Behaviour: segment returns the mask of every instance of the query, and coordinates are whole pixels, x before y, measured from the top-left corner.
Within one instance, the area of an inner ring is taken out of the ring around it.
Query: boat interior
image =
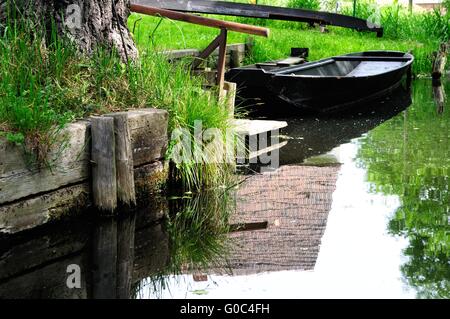
[[[339,77],[356,77],[371,76],[388,72],[399,68],[411,62],[413,58],[411,55],[400,52],[393,52],[373,51],[334,57],[318,61],[304,63],[304,60],[300,58],[290,58],[273,62],[259,63],[241,68],[242,69],[258,69],[262,70],[266,73],[283,76],[317,76],[322,77],[326,76]]]

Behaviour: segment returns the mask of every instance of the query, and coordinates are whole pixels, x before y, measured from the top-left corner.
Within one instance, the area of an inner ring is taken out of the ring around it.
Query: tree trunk
[[[82,52],[87,53],[92,53],[95,48],[99,46],[105,46],[110,49],[115,48],[123,60],[131,59],[135,59],[138,53],[130,33],[127,27],[127,20],[130,14],[129,6],[130,0],[0,0],[0,22],[5,22],[8,12],[15,12],[15,17],[28,17],[33,19],[33,21],[44,21],[48,30],[53,20],[58,30],[59,34],[63,34],[73,41]]]

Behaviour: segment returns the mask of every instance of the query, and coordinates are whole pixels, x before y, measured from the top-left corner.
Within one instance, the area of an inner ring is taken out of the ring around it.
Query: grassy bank
[[[310,59],[315,60],[344,53],[368,50],[396,50],[405,51],[412,50],[415,56],[414,73],[419,74],[429,74],[431,69],[431,53],[437,49],[440,42],[446,39],[448,32],[447,25],[449,20],[434,12],[408,15],[406,9],[398,6],[389,6],[379,11],[379,21],[385,28],[385,36],[377,39],[375,33],[360,33],[356,31],[335,27],[329,27],[329,33],[322,33],[317,29],[310,29],[305,23],[266,20],[246,18],[220,17],[215,17],[239,22],[265,26],[270,28],[271,33],[268,39],[257,37],[254,55],[248,62],[258,62],[285,57],[289,54],[291,47],[310,47]],[[164,49],[205,48],[219,32],[215,29],[164,19],[133,14],[129,22],[130,28],[133,29],[136,42],[142,48],[151,44],[159,48]],[[377,12],[375,7],[369,3],[358,4],[357,12],[361,18],[367,18]],[[230,43],[245,42],[246,35],[230,32],[228,42]]]
[[[141,58],[138,62],[127,64],[122,63],[117,55],[100,49],[91,57],[82,56],[66,41],[57,37],[55,33],[44,46],[43,36],[36,25],[29,21],[25,23],[9,25],[0,37],[0,136],[6,137],[9,141],[23,146],[26,151],[38,161],[45,162],[47,151],[53,144],[55,135],[66,123],[95,114],[100,114],[134,108],[151,107],[166,109],[170,115],[170,131],[177,127],[186,128],[191,131],[196,120],[200,120],[205,129],[212,127],[226,130],[228,114],[216,99],[204,93],[200,79],[191,76],[184,66],[169,64],[164,57],[151,50],[142,49],[140,53]],[[225,181],[226,169],[217,165],[210,165],[206,168],[196,162],[187,162],[178,165],[177,175],[187,188],[197,188]]]

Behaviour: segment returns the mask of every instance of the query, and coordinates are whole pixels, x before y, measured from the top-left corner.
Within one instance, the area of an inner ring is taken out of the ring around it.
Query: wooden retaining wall
[[[75,214],[89,208],[93,204],[91,172],[94,164],[91,159],[91,123],[88,119],[70,124],[63,130],[59,134],[49,153],[48,159],[49,167],[40,167],[29,162],[29,158],[21,147],[8,142],[4,138],[0,138],[0,233],[13,233],[40,225],[52,220],[58,219],[65,215]],[[167,136],[168,114],[165,110],[149,109],[140,109],[121,113],[127,120],[130,136],[135,189],[138,200],[142,199],[155,190],[156,186],[167,178],[167,166],[163,160],[167,145]]]

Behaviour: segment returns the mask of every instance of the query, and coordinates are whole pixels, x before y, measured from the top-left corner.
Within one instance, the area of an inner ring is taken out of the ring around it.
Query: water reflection
[[[340,116],[336,115],[328,117],[306,117],[286,118],[289,124],[283,132],[287,137],[289,143],[280,150],[280,164],[282,165],[303,163],[306,159],[310,159],[316,156],[325,154],[341,144],[348,143],[353,139],[357,138],[403,111],[412,103],[410,91],[400,87],[390,96],[371,103],[371,112],[365,112],[353,114],[348,114]]]
[[[401,267],[406,281],[417,289],[419,297],[432,298],[450,298],[450,229],[449,225],[450,205],[450,112],[440,103],[437,109],[430,98],[432,89],[429,82],[421,81],[414,86],[414,104],[401,115],[369,132],[361,141],[361,146],[358,155],[358,161],[367,171],[368,180],[372,186],[371,191],[389,195],[399,195],[401,204],[388,224],[390,232],[408,238],[410,244],[404,252],[410,259]]]
[[[167,204],[164,198],[156,198],[150,205],[132,212],[125,212],[121,218],[90,218],[89,212],[79,220],[73,220],[69,222],[46,226],[7,237],[0,241],[0,298],[129,298],[136,282],[167,267],[170,259],[168,234],[162,226],[167,210]],[[69,275],[81,276],[72,283],[80,282],[75,286],[67,286]],[[68,270],[71,264],[79,267],[79,274]]]
[[[378,101],[375,113],[338,118],[303,118],[289,119],[289,127],[283,132],[289,144],[280,150],[281,166],[277,171],[245,176],[238,186],[204,193],[152,198],[146,206],[116,219],[90,219],[89,212],[79,220],[44,227],[0,239],[0,298],[86,298],[255,297],[277,298],[316,297],[450,297],[449,233],[450,191],[450,113],[447,100],[439,104],[433,99],[436,95],[428,81],[416,81],[413,88],[412,105],[410,92],[399,91],[387,100]],[[67,284],[67,265],[78,264],[81,270],[81,289],[68,289]]]
[[[222,273],[228,273],[229,269],[227,261],[231,245],[230,239],[227,235],[231,231],[229,219],[230,215],[234,210],[235,200],[232,192],[225,190],[217,190],[194,194],[185,194],[181,196],[173,196],[169,198],[170,211],[164,222],[164,228],[169,240],[169,257],[165,266],[146,277],[141,276],[142,280],[136,283],[133,289],[134,293],[133,297],[142,297],[148,294],[158,297],[163,290],[167,288],[168,277],[179,274],[190,274],[199,281],[210,268]]]

